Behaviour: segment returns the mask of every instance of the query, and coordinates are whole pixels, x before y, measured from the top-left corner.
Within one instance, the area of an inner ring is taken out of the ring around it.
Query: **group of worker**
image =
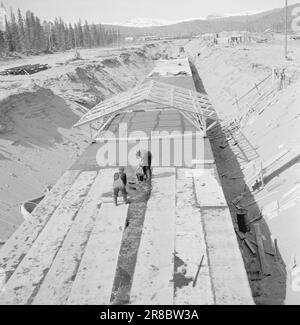
[[[144,150],[137,150],[136,157],[138,161],[138,167],[136,173],[137,180],[140,182],[146,181],[150,181],[152,177],[151,167],[152,163],[152,155],[150,151]],[[125,167],[120,167],[118,172],[114,173],[113,192],[114,203],[116,207],[118,204],[118,197],[120,192],[123,197],[124,204],[129,204],[127,190],[126,191],[127,181],[127,176],[125,172]]]

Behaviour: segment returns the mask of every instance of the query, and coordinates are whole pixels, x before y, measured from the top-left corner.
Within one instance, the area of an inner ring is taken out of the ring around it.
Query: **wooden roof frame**
[[[97,120],[111,117],[113,115],[119,114],[127,109],[143,103],[151,103],[157,105],[157,110],[168,109],[175,109],[179,111],[196,126],[202,130],[206,129],[206,120],[211,119],[209,120],[217,121],[218,119],[217,115],[210,102],[208,96],[184,88],[153,80],[141,84],[130,91],[125,92],[110,99],[104,101],[97,105],[82,117],[73,127],[78,127],[92,123]],[[147,105],[145,105],[145,109],[147,112]]]

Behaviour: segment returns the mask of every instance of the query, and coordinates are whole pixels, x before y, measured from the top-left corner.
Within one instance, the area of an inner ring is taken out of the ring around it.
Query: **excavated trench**
[[[286,297],[287,279],[287,275],[284,262],[279,251],[274,254],[272,245],[273,241],[272,235],[268,225],[261,216],[261,209],[257,203],[252,189],[247,185],[240,162],[236,153],[228,143],[228,134],[224,131],[224,126],[220,123],[208,133],[224,193],[231,213],[234,229],[239,230],[237,215],[239,211],[232,203],[243,192],[243,202],[253,202],[246,209],[246,213],[249,224],[248,225],[250,231],[247,234],[248,243],[253,246],[252,249],[257,252],[254,255],[243,238],[237,237],[247,273],[254,300],[257,305],[280,305],[284,304]],[[259,225],[262,233],[265,250],[267,252],[265,255],[266,262],[269,266],[269,274],[263,274],[261,263],[257,250],[256,237],[254,226],[255,223]],[[197,90],[206,93],[205,88],[199,74],[196,66],[192,63],[192,69]]]
[[[38,80],[38,87],[7,98],[1,102],[0,120],[1,132],[0,146],[1,184],[8,185],[0,188],[1,199],[0,203],[1,215],[5,226],[1,227],[0,242],[4,242],[22,221],[20,217],[19,204],[29,198],[38,197],[47,186],[54,183],[64,171],[68,169],[88,145],[85,132],[71,130],[72,125],[78,120],[78,108],[76,103],[89,108],[106,98],[131,88],[141,81],[151,69],[153,56],[163,49],[152,48],[148,51],[135,51],[130,54],[122,51],[115,57],[95,59],[84,62],[74,62],[67,64],[67,71],[52,77]],[[151,191],[151,184],[141,183],[133,186],[129,191],[132,200],[129,208],[126,228],[123,237],[111,300],[112,304],[128,304],[131,287],[144,221],[147,204]],[[262,277],[258,258],[252,254],[238,238],[255,302],[259,304],[283,304],[287,280],[283,262],[280,257],[266,256],[272,268],[272,276]],[[222,150],[221,146],[227,138],[219,124],[209,135],[219,174],[222,175],[230,169],[242,176],[242,171],[238,160],[229,146]],[[237,227],[236,210],[230,203],[239,193],[245,192],[247,199],[256,201],[243,178],[231,179],[220,177],[225,194],[231,213],[234,226]],[[195,65],[191,66],[196,87],[199,92],[206,93],[205,88]],[[263,235],[270,240],[271,234],[266,223],[262,223]],[[251,216],[260,215],[260,207],[255,203],[251,208]],[[13,219],[15,227],[8,226]],[[178,279],[178,285],[181,285],[182,279]],[[131,170],[131,179],[135,173]],[[249,234],[253,236],[253,228]]]
[[[1,96],[0,105],[0,198],[0,240],[3,244],[23,221],[20,208],[24,202],[39,197],[48,186],[54,184],[57,180],[78,158],[89,145],[87,130],[80,130],[72,128],[82,114],[83,109],[89,109],[105,99],[132,88],[138,84],[152,69],[153,61],[166,45],[162,44],[156,45],[151,44],[140,48],[122,49],[113,50],[112,54],[94,50],[92,55],[82,55],[82,60],[75,60],[71,59],[61,62],[62,54],[58,57],[57,62],[51,57],[52,62],[51,69],[32,75],[30,82],[27,76],[16,76],[2,77],[0,87]]]
[[[123,237],[118,261],[118,265],[111,298],[111,303],[117,305],[129,303],[131,287],[143,228],[147,202],[151,193],[151,184],[145,184],[143,185],[138,185],[137,191],[130,191],[130,194],[134,199],[129,208],[126,227]],[[272,247],[269,247],[269,253],[266,258],[271,270],[270,275],[263,275],[258,254],[253,254],[242,239],[237,236],[243,258],[254,300],[257,305],[284,304],[286,293],[286,288],[287,278],[284,269],[285,267],[279,251],[276,257],[272,252]],[[232,217],[233,227],[238,230],[237,210],[231,203],[239,193],[245,193],[245,200],[256,202],[251,190],[245,182],[240,164],[235,154],[229,146],[223,148],[222,144],[226,143],[227,137],[219,123],[208,135],[212,148],[221,182],[230,211]],[[260,207],[255,203],[250,206],[247,211],[250,223],[250,231],[247,235],[248,241],[255,243],[256,237],[251,221],[260,215]],[[190,62],[194,80],[197,91],[201,93],[207,94],[205,87],[193,62]],[[271,233],[266,223],[260,220],[260,226],[266,243],[271,243]],[[174,277],[174,288],[189,284],[189,279]],[[222,177],[229,170],[231,170],[240,177],[228,178]],[[180,266],[180,261],[175,261],[175,268]]]

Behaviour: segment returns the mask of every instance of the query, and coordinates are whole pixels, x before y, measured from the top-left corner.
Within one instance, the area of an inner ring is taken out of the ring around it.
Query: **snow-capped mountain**
[[[167,20],[154,19],[146,18],[135,18],[124,22],[118,22],[108,23],[108,25],[114,25],[128,27],[152,27],[165,26],[175,24],[186,21],[197,20],[202,19],[204,18],[193,18],[182,20],[175,21]]]
[[[227,14],[214,14],[207,16],[209,17],[202,18],[204,17],[191,18],[179,20],[163,20],[159,19],[143,18],[137,18],[131,19],[125,22],[119,22],[107,23],[107,25],[113,25],[127,27],[136,27],[140,28],[145,27],[153,27],[166,26],[176,24],[178,23],[191,21],[198,20],[207,20],[218,19],[237,16],[243,16],[248,14],[244,11],[243,13]],[[252,15],[263,12],[264,11],[250,11],[249,10],[248,15]]]
[[[266,10],[261,10],[259,11],[255,11],[243,12],[227,14],[217,14],[217,13],[207,16],[206,20],[223,19],[221,18],[237,17],[246,16],[248,14],[249,16],[258,14],[263,12]]]
[[[145,27],[162,26],[169,25],[173,23],[171,21],[154,19],[144,18],[133,18],[135,19],[131,19],[125,22],[118,22],[110,23],[110,25],[115,25],[127,27]]]
[[[235,17],[246,16],[248,14],[250,16],[258,14],[265,12],[267,12],[267,10],[253,10],[251,11],[243,12],[227,14],[224,14],[223,17]]]

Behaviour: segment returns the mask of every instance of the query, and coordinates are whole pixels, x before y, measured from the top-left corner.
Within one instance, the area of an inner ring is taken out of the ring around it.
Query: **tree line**
[[[67,24],[60,18],[56,18],[54,22],[41,22],[40,18],[34,15],[31,11],[27,11],[24,17],[19,8],[16,15],[11,9],[9,20],[6,16],[5,23],[5,30],[0,32],[0,52],[29,52],[31,51],[44,52],[63,51],[76,48],[87,48],[105,46],[119,42],[121,37],[119,31],[111,29],[105,28],[100,24],[89,24],[86,20],[84,24],[80,20],[74,24]]]

